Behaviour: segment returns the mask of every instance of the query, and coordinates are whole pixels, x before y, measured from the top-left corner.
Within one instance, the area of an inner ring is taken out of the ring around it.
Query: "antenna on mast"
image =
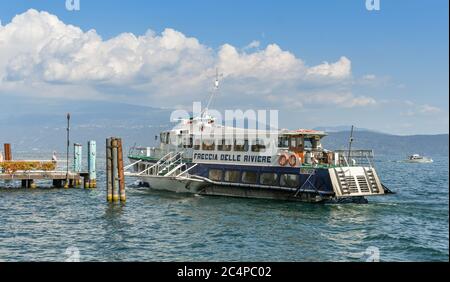
[[[214,84],[214,89],[217,90],[219,89],[219,78],[223,76],[223,74],[220,74],[219,76],[219,72],[217,67],[216,70],[216,76]]]
[[[218,92],[220,84],[220,78],[224,77],[222,73],[219,74],[219,72],[218,68],[216,68],[216,72],[214,84],[211,95],[210,96],[207,105],[202,113],[202,118],[204,115],[208,110],[216,93]]]

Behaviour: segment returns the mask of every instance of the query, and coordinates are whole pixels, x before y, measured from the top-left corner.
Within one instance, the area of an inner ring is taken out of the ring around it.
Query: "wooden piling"
[[[88,177],[84,177],[83,182],[83,183],[85,189],[90,188],[89,178]]]
[[[117,155],[118,153],[117,159],[118,157],[118,165],[117,170],[118,168],[119,184],[119,189],[120,199],[121,203],[126,201],[125,184],[124,168],[123,163],[123,156],[122,141],[119,137],[117,140],[118,150]]]
[[[116,138],[112,138],[112,164],[113,184],[113,201],[115,202],[119,200],[119,183],[118,164],[118,142]]]
[[[12,156],[11,145],[9,143],[5,143],[4,146],[4,160],[6,161],[10,161],[12,160]]]
[[[62,186],[62,180],[58,179],[53,179],[53,187],[57,188],[61,188]]]
[[[122,142],[120,138],[114,138],[112,137],[107,139],[106,143],[107,161],[107,200],[115,202],[119,201],[124,202],[126,201],[125,188],[125,182],[123,160],[123,155]]]
[[[106,166],[107,194],[107,201],[110,202],[113,200],[112,193],[113,193],[112,184],[112,148],[111,144],[112,138],[107,138],[106,141]]]

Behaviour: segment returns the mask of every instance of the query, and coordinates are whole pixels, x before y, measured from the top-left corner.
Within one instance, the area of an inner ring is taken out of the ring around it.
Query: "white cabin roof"
[[[252,129],[236,127],[226,126],[216,124],[214,120],[209,118],[195,118],[193,119],[183,120],[170,131],[180,135],[184,131],[189,134],[198,134],[205,135],[210,134],[216,136],[216,137],[223,136],[223,137],[236,135],[241,136],[243,135],[256,136],[260,135],[261,136],[279,135],[284,136],[295,136],[302,135],[305,137],[312,137],[317,136],[322,137],[328,135],[323,131],[314,130],[308,129],[301,129],[291,130],[285,129],[277,130],[271,129],[273,130]]]

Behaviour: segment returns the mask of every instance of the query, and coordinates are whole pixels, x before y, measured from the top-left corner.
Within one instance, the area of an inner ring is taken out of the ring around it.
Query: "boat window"
[[[298,142],[299,140],[295,137],[290,137],[289,140],[289,149],[292,150],[297,150]]]
[[[258,139],[256,140],[255,140],[253,145],[251,147],[251,151],[254,152],[265,152],[266,148],[266,146],[263,142],[263,141]]]
[[[166,142],[166,134],[165,132],[161,132],[160,135],[160,142],[164,144],[168,144]]]
[[[308,139],[305,139],[304,147],[308,149],[312,149],[313,147],[313,143],[311,138],[306,138]]]
[[[200,150],[200,146],[201,142],[199,139],[195,139],[197,140],[194,140],[194,147],[193,145],[194,150]]]
[[[289,144],[288,146],[290,150],[297,151],[303,151],[304,149],[304,138],[301,136],[292,136],[287,140],[289,140]]]
[[[313,136],[315,137],[311,138],[311,145],[313,150],[317,150],[317,149],[321,148],[320,139],[320,137],[318,136]]]
[[[165,144],[169,144],[170,142],[170,133],[168,132],[166,133],[165,134]]]
[[[202,146],[202,150],[206,150],[210,151],[215,150],[215,145],[214,140],[203,140]]]
[[[299,186],[300,182],[299,177],[299,175],[291,174],[282,174],[280,177],[280,185],[286,187],[294,188]]]
[[[304,138],[302,137],[297,137],[296,140],[297,146],[297,150],[299,151],[303,151],[304,149]]]
[[[252,184],[257,183],[257,173],[255,172],[248,171],[244,171],[242,174],[242,182],[244,183],[248,183]]]
[[[277,174],[275,173],[261,173],[260,178],[260,184],[267,185],[277,185]]]
[[[229,182],[239,182],[240,180],[240,172],[235,170],[226,170],[225,173],[224,177],[224,181]]]
[[[235,140],[234,150],[237,151],[248,151],[248,140],[238,139]]]
[[[183,147],[186,148],[192,148],[193,146],[193,136],[191,135],[187,136],[183,136]]]
[[[218,146],[218,150],[223,151],[231,151],[232,147],[232,143],[231,140],[222,139],[221,141],[220,139]]]
[[[214,181],[222,181],[222,170],[216,169],[210,169],[209,172],[209,179],[213,180]]]
[[[279,137],[278,140],[278,147],[281,148],[285,148],[289,147],[288,140],[290,140],[286,137]]]

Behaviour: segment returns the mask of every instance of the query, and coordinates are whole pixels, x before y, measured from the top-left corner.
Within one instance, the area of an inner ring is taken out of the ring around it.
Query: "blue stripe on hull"
[[[259,182],[259,175],[262,173],[274,173],[278,174],[278,185],[280,185],[280,174],[290,174],[299,175],[299,185],[291,188],[299,188],[301,187],[306,190],[314,190],[316,189],[320,192],[333,192],[331,181],[329,174],[328,169],[320,168],[315,168],[315,174],[310,177],[310,173],[301,173],[299,168],[287,167],[274,167],[254,166],[219,164],[206,164],[198,163],[190,172],[190,174],[197,175],[208,178],[210,169],[227,170],[240,171],[242,175],[242,171],[254,172],[258,173],[258,184]]]

